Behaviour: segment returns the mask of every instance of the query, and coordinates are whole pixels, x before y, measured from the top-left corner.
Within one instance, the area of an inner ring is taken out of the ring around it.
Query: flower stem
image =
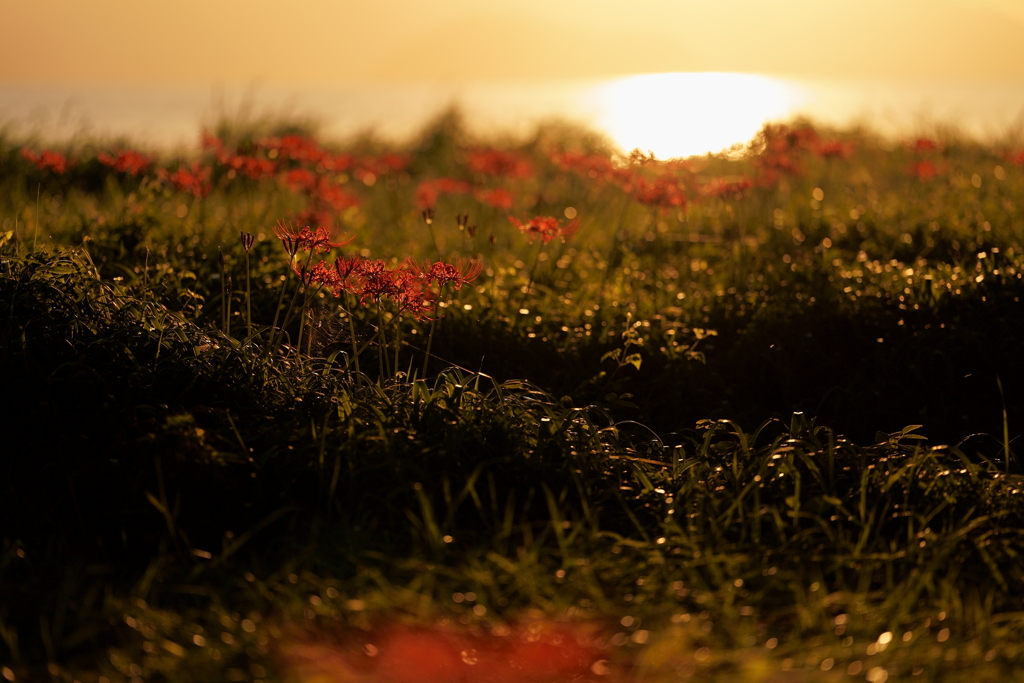
[[[247,338],[252,338],[251,294],[250,281],[250,263],[248,249],[245,253],[246,267],[246,312],[247,334]]]

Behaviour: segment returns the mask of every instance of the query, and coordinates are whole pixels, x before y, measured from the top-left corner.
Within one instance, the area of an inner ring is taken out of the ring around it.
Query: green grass
[[[246,179],[205,153],[213,190],[199,199],[156,177],[117,173],[94,160],[104,143],[84,140],[65,151],[79,162],[63,174],[38,169],[20,154],[24,141],[0,137],[0,370],[6,395],[0,479],[0,662],[16,680],[290,680],[283,653],[288,637],[335,638],[392,619],[429,624],[445,618],[470,630],[523,619],[530,611],[596,623],[609,639],[612,664],[625,680],[883,680],[1014,680],[1022,662],[1024,482],[1016,438],[1024,405],[1023,169],[1003,157],[1013,146],[986,146],[947,136],[936,150],[884,142],[863,131],[819,133],[853,146],[849,158],[820,156],[802,143],[786,148],[800,171],[767,179],[774,137],[736,157],[708,156],[677,167],[639,157],[615,162],[634,177],[677,179],[690,197],[687,208],[647,206],[619,183],[560,168],[548,155],[554,148],[609,155],[585,132],[547,129],[511,150],[534,170],[495,178],[469,168],[466,151],[479,147],[448,116],[407,149],[409,166],[361,180],[357,169],[317,172],[360,201],[328,217],[358,239],[337,252],[400,260],[455,255],[480,257],[485,273],[455,292],[434,327],[428,375],[422,375],[430,322],[397,316],[385,325],[387,348],[378,349],[377,325],[395,314],[320,291],[311,297],[301,353],[297,317],[276,333],[269,327],[297,286],[271,227],[308,209],[309,197],[274,178]],[[510,191],[515,203],[507,213],[463,194],[440,196],[432,227],[424,224],[413,194],[421,181],[439,176]],[[563,215],[570,206],[580,215],[580,232],[564,242],[530,245],[505,216]],[[221,127],[227,146],[260,157],[262,136],[293,132]],[[245,262],[239,231],[258,237],[250,254],[253,336],[246,339]],[[699,193],[715,178],[760,180],[738,198]],[[332,151],[379,159],[385,148],[369,138]],[[932,179],[909,172],[922,159],[938,170]],[[468,210],[475,239],[454,218]]]

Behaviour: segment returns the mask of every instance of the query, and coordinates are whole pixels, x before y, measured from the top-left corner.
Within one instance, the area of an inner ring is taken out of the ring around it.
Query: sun
[[[766,122],[787,117],[805,101],[806,97],[798,86],[780,79],[748,74],[707,72],[650,74],[621,78],[596,89],[594,94],[598,125],[625,151],[637,148],[652,152],[660,159],[719,152],[732,146],[748,142]]]

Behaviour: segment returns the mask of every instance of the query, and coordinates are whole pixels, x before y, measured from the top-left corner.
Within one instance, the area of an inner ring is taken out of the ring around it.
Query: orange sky
[[[0,42],[0,83],[250,83],[319,84],[444,80],[565,78],[666,71],[737,71],[827,77],[1024,78],[1024,0],[632,0],[516,0],[485,4],[475,0],[341,0],[177,0],[173,3],[141,0],[0,0],[4,38]]]

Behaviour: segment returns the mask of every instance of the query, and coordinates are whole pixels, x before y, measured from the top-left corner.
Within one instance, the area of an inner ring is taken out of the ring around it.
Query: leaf
[[[632,364],[638,371],[640,369],[642,360],[640,353],[635,353],[631,354],[625,358],[624,363]]]

